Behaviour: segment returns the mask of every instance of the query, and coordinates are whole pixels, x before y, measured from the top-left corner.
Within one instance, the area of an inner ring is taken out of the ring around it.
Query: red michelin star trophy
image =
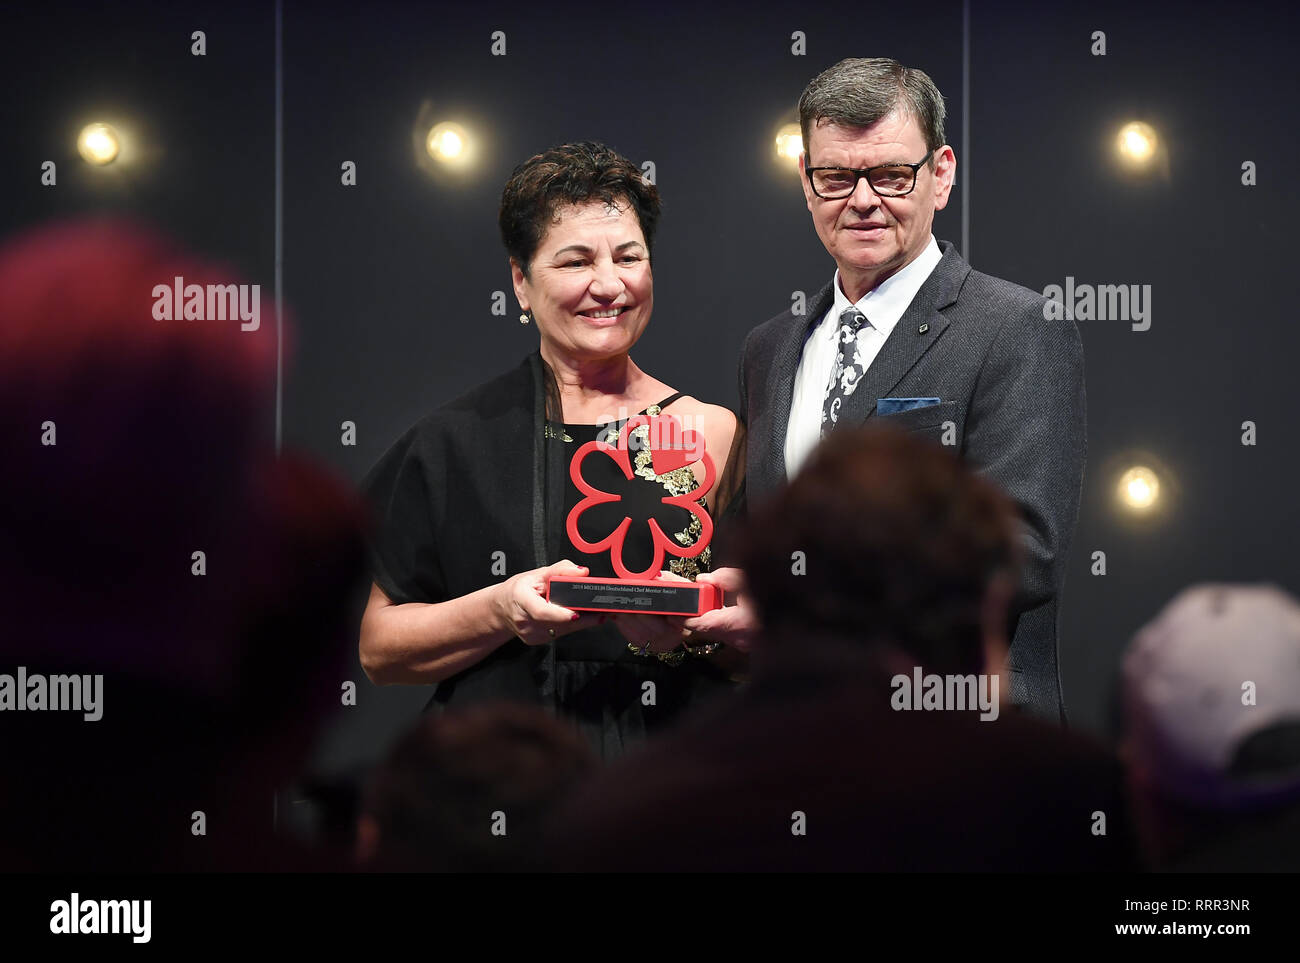
[[[566,530],[573,547],[592,555],[609,550],[616,578],[579,577],[555,575],[547,577],[547,600],[574,610],[692,616],[723,607],[722,591],[714,585],[666,579],[661,576],[666,554],[689,560],[698,556],[709,546],[713,531],[713,522],[700,502],[715,483],[715,468],[701,433],[684,429],[676,417],[666,414],[642,414],[628,419],[619,433],[616,446],[600,438],[580,446],[571,458],[570,477],[583,496],[566,518]],[[596,489],[585,480],[580,469],[584,459],[593,453],[613,459],[629,481],[634,477],[629,440],[633,431],[644,424],[648,430],[651,465],[657,476],[701,461],[705,474],[703,482],[691,492],[663,497],[662,504],[680,506],[700,521],[700,533],[692,545],[684,547],[664,533],[656,518],[647,518],[654,549],[651,564],[642,572],[632,572],[623,563],[623,545],[634,519],[627,515],[609,535],[594,543],[579,535],[578,517],[591,506],[618,501],[620,496]]]

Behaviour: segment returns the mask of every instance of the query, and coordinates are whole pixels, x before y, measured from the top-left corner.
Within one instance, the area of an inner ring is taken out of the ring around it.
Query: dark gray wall
[[[463,4],[449,10],[422,4],[288,4],[284,12],[284,289],[295,329],[283,387],[284,439],[358,481],[392,440],[424,412],[516,362],[535,346],[536,330],[490,313],[492,291],[510,289],[494,218],[500,189],[513,166],[540,148],[572,139],[602,139],[638,161],[654,160],[665,207],[656,252],[656,314],[635,356],[653,374],[707,400],[735,406],[735,359],[746,331],[828,280],[834,267],[815,236],[793,172],[773,163],[770,139],[813,74],[844,56],[888,55],[927,70],[947,96],[959,184],[934,233],[960,244],[966,228],[973,265],[1038,290],[1063,280],[1153,285],[1152,328],[1137,333],[1124,321],[1079,322],[1086,348],[1091,456],[1061,614],[1065,700],[1076,725],[1107,734],[1118,654],[1130,634],[1191,580],[1270,580],[1300,590],[1292,549],[1297,430],[1287,393],[1295,335],[1284,231],[1298,219],[1289,168],[1296,153],[1295,20],[1284,5],[1163,4],[1145,11],[1094,3],[1066,8],[973,2],[969,34],[956,3],[849,8],[850,21],[795,3],[742,6]],[[4,37],[5,233],[56,215],[117,209],[151,220],[270,290],[274,277],[274,7],[118,4],[99,12],[74,6],[7,15]],[[361,705],[342,712],[319,757],[325,770],[369,762],[426,700],[426,690],[372,688],[356,666]],[[110,108],[136,119],[149,161],[107,180],[85,176],[70,145],[78,123]],[[1140,454],[1166,467],[1172,497],[1158,520],[1134,524],[1110,503],[1117,470]],[[428,171],[412,141],[427,119],[458,118],[482,139],[481,163],[462,176]],[[1157,177],[1123,177],[1107,154],[1114,129],[1130,117],[1152,122],[1168,144],[1168,164]],[[60,160],[60,188],[39,187],[40,160]],[[970,50],[970,130],[963,127],[963,47]],[[208,57],[189,56],[191,30],[208,32]],[[1241,163],[1259,164],[1259,186],[1240,185]],[[1258,423],[1259,445],[1239,444],[1243,420]],[[490,56],[491,31],[506,31],[507,56]],[[357,446],[340,445],[340,422],[357,423]],[[357,163],[357,187],[340,185],[342,161]],[[1092,31],[1106,31],[1107,56],[1090,54]],[[1090,574],[1090,554],[1106,551],[1108,574]],[[790,54],[794,30],[807,34],[807,56]]]

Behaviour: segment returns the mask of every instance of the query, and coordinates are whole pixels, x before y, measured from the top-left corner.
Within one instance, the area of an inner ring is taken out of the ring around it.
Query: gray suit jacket
[[[957,450],[1013,498],[1021,511],[1025,554],[1010,661],[1013,701],[1038,716],[1064,722],[1057,658],[1057,599],[1077,518],[1086,451],[1086,413],[1081,340],[1073,320],[1045,321],[1042,296],[1018,285],[974,271],[949,242],[940,241],[941,260],[920,289],[840,412],[839,424],[857,425],[874,418],[940,439],[945,421],[955,424]],[[745,340],[740,363],[740,416],[748,428],[746,498],[751,505],[786,483],[784,446],[795,377],[807,331],[822,318],[834,299],[830,283],[809,301],[802,317],[788,311],[756,327]],[[882,416],[875,413],[877,399],[887,397],[940,397],[941,404]]]

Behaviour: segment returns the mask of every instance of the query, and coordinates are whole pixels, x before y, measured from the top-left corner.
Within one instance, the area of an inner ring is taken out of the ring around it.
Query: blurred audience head
[[[242,330],[241,320],[159,320],[155,313],[158,286],[238,284],[234,271],[191,255],[147,228],[115,221],[88,221],[33,229],[0,247],[0,435],[16,464],[3,477],[0,574],[8,627],[0,636],[0,673],[102,675],[102,717],[95,722],[67,712],[14,713],[9,719],[25,733],[19,751],[41,787],[1,793],[0,806],[27,823],[22,855],[48,868],[153,867],[238,859],[241,849],[192,835],[191,812],[203,810],[212,827],[245,817],[256,825],[269,822],[273,787],[293,776],[325,711],[336,704],[350,645],[347,591],[364,573],[362,512],[346,484],[297,456],[277,457],[273,445],[276,319],[263,309],[257,330]]]
[[[487,871],[536,869],[545,818],[582,777],[596,767],[596,760],[579,731],[536,706],[497,703],[426,715],[398,743],[372,779],[364,800],[358,832],[358,859],[363,868],[390,871]]]
[[[1185,589],[1134,637],[1123,659],[1124,754],[1148,859],[1159,867],[1195,851],[1217,838],[1300,803],[1300,602],[1274,585],[1205,584]]]
[[[741,562],[767,634],[768,645],[755,648],[755,668],[779,655],[780,638],[799,639],[812,631],[895,646],[930,671],[959,673],[1000,671],[1008,643],[1008,611],[1016,582],[1020,553],[1015,509],[1009,499],[944,447],[893,428],[880,425],[834,431],[815,450],[788,488],[756,510],[742,538]]]

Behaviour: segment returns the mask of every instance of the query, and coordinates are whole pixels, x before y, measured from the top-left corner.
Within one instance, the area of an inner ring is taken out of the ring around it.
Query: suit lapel
[[[844,402],[840,420],[841,424],[859,424],[874,414],[879,398],[887,397],[944,331],[949,323],[940,312],[955,301],[970,267],[947,241],[940,243],[943,256],[917,293],[864,374],[862,382]]]
[[[770,414],[765,429],[764,457],[760,461],[764,475],[754,487],[758,491],[769,491],[785,483],[785,440],[792,403],[794,382],[808,330],[822,319],[833,300],[833,281],[828,283],[811,299],[803,316],[793,316],[773,356],[768,384],[770,404],[768,410]]]

